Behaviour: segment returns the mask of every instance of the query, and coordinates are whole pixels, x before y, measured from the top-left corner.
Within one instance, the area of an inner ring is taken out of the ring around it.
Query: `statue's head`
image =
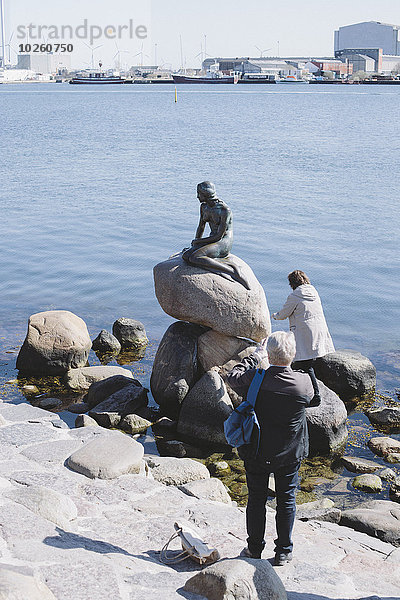
[[[215,199],[217,199],[216,190],[215,186],[212,182],[206,181],[203,182],[198,184],[197,187],[197,195],[200,201],[205,201]]]

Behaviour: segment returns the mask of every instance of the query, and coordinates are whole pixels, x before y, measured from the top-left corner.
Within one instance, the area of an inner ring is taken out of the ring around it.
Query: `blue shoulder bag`
[[[256,454],[258,451],[260,436],[260,426],[254,409],[257,397],[260,387],[265,375],[265,369],[258,369],[255,374],[249,387],[246,399],[235,409],[224,423],[224,432],[228,444],[234,447],[239,447],[250,443],[254,429],[257,431],[256,440]]]

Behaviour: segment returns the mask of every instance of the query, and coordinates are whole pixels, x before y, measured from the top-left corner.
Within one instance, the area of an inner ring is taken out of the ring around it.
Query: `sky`
[[[177,69],[182,66],[199,68],[205,51],[211,56],[261,56],[303,56],[308,57],[333,56],[333,31],[343,25],[373,20],[400,25],[400,0],[245,0],[120,0],[63,0],[4,0],[6,17],[6,43],[10,43],[13,57],[20,44],[28,40],[21,35],[31,22],[35,27],[33,33],[37,36],[37,26],[56,26],[59,30],[42,30],[42,40],[32,36],[31,43],[45,41],[54,43],[73,42],[72,67],[90,66],[92,53],[85,43],[90,45],[91,39],[80,39],[75,36],[75,28],[87,21],[88,28],[94,26],[96,39],[91,40],[94,51],[93,55],[96,62],[101,59],[105,67],[113,67],[118,60],[122,65],[153,64],[157,58],[158,64]],[[62,25],[74,27],[75,40],[57,38]],[[146,39],[142,28],[138,37],[135,32],[137,26],[147,27]],[[105,26],[111,26],[107,36],[104,32]],[[118,38],[118,26],[122,27],[120,40]],[[81,28],[81,36],[86,32]]]

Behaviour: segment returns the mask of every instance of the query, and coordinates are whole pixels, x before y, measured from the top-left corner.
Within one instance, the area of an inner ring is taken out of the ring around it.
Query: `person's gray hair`
[[[271,334],[268,338],[266,347],[268,354],[270,363],[274,365],[290,365],[295,357],[296,349],[295,337],[292,332],[278,331]]]

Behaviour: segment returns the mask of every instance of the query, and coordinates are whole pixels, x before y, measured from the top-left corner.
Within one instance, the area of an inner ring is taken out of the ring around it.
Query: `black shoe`
[[[292,560],[292,554],[291,552],[287,553],[284,553],[280,552],[282,553],[277,553],[275,554],[274,565],[277,566],[282,566]]]
[[[259,559],[261,558],[261,554],[252,554],[247,546],[241,552],[241,556],[244,556],[248,558]]]

